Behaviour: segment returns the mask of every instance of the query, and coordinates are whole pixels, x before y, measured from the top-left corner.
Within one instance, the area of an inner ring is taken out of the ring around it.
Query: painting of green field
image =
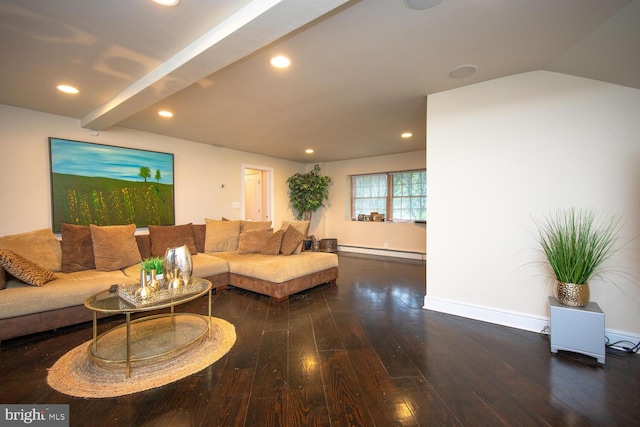
[[[53,231],[60,232],[62,222],[77,225],[120,225],[133,223],[139,228],[155,225],[175,225],[174,197],[173,154],[146,150],[69,140],[50,137],[49,141],[50,153]]]
[[[80,225],[113,225],[134,223],[138,228],[150,225],[171,225],[175,223],[174,212],[174,192],[173,185],[150,181],[146,182],[138,182],[108,178],[52,173],[53,208],[53,216],[54,232],[60,232],[60,223],[66,223]]]

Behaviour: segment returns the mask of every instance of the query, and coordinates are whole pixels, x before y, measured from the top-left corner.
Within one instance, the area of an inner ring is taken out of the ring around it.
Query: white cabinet
[[[605,364],[605,316],[596,302],[590,302],[584,307],[571,307],[560,304],[554,297],[549,297],[550,313],[550,345],[552,353],[556,353],[560,350],[570,351],[587,355],[596,358],[599,363]]]

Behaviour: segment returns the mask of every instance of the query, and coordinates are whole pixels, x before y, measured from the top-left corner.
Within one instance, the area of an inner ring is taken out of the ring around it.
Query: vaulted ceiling
[[[0,0],[0,103],[79,119],[79,126],[101,131],[117,126],[306,163],[367,157],[425,149],[426,135],[426,95],[523,72],[543,70],[565,73],[640,89],[640,0],[235,0],[183,0],[175,7],[162,7],[149,0],[86,1]],[[463,65],[474,65],[476,72],[462,79],[449,77],[450,70]],[[274,69],[268,61],[276,54],[291,58],[290,68]],[[81,90],[78,95],[61,94],[55,87],[63,82]],[[170,120],[157,115],[160,109],[174,112]],[[423,11],[410,7],[430,4],[436,5]],[[413,132],[412,138],[400,138],[402,132]],[[316,152],[304,154],[309,147]]]

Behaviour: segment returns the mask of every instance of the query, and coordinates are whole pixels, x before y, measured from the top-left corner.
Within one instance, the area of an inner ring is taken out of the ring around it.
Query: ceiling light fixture
[[[433,7],[441,3],[444,0],[404,0],[405,5],[410,9],[419,10],[425,10]]]
[[[314,152],[314,150],[312,149],[307,149],[306,148],[305,153],[309,154],[313,154]]]
[[[475,65],[464,65],[453,68],[447,75],[451,78],[463,78],[468,77],[472,75],[476,72],[477,68]]]
[[[284,56],[279,55],[271,58],[270,63],[273,67],[280,68],[285,68],[289,67],[291,63],[290,59]]]
[[[410,132],[405,132],[401,134],[401,137],[406,139],[409,138],[410,138],[414,135]]]
[[[69,94],[78,94],[79,92],[79,90],[73,86],[61,84],[57,86],[57,89],[62,92]]]
[[[151,0],[155,3],[159,5],[164,6],[170,7],[178,5],[180,2],[180,0]]]
[[[166,118],[170,118],[173,117],[173,113],[169,111],[165,110],[161,110],[163,111],[159,111],[158,114],[159,115]]]

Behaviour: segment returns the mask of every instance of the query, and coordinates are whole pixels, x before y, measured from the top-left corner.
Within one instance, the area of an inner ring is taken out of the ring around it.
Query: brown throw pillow
[[[135,237],[135,224],[110,226],[98,226],[91,224],[90,229],[92,238],[95,263],[97,270],[106,271],[113,271],[136,264],[142,261]]]
[[[284,230],[279,230],[274,233],[270,237],[263,248],[260,253],[263,255],[279,255],[283,237],[284,235]]]
[[[193,224],[192,229],[194,241],[196,248],[199,253],[204,253],[205,251],[206,228],[206,224]]]
[[[91,232],[89,226],[83,226],[61,223],[61,235],[62,239],[61,243],[62,255],[62,272],[67,273],[96,269],[95,264],[93,250],[93,244],[91,236]]]
[[[310,221],[282,221],[281,229],[286,231],[290,225],[296,228],[299,232],[303,234],[303,240],[308,234],[309,227],[310,225]],[[302,241],[295,250],[295,254],[299,254],[302,250],[302,245],[303,247]]]
[[[303,242],[304,236],[301,232],[297,230],[294,226],[290,225],[284,233],[284,234],[280,250],[281,253],[286,256],[296,253],[296,250],[301,243]]]
[[[253,230],[242,232],[240,234],[238,248],[238,253],[242,254],[247,253],[259,253],[265,246],[273,234],[273,229],[267,229],[263,230]]]
[[[12,251],[8,250],[0,249],[0,264],[5,270],[18,279],[30,285],[37,286],[42,286],[46,283],[56,278],[52,272],[41,267]]]
[[[222,221],[207,219],[205,219],[206,225],[205,252],[217,252],[236,251],[238,247],[239,236],[240,232],[240,220],[226,221]]]
[[[191,222],[190,224],[171,226],[163,226],[149,225],[148,228],[151,241],[151,255],[155,257],[163,257],[168,248],[179,247],[185,245],[189,248],[191,255],[196,255],[198,251],[195,244]]]

